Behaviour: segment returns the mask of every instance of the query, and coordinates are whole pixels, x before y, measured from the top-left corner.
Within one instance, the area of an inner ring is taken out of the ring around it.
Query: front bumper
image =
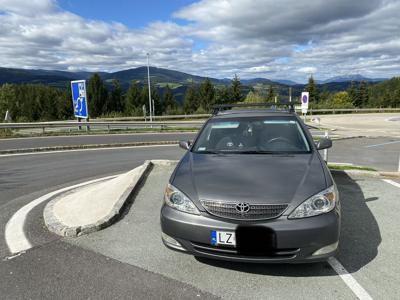
[[[240,262],[281,263],[300,262],[312,262],[323,261],[336,254],[337,248],[321,255],[313,255],[316,251],[333,244],[338,243],[340,231],[340,215],[338,211],[334,210],[326,214],[307,218],[291,220],[284,216],[271,220],[252,222],[241,222],[214,217],[206,213],[199,216],[185,213],[164,205],[161,211],[161,224],[162,232],[180,243],[181,247],[175,247],[163,239],[165,245],[173,249],[187,252],[196,256]],[[244,227],[250,230],[254,228],[266,230],[272,237],[268,252],[255,254],[241,253],[238,249],[211,245],[211,230],[235,231],[236,233]]]

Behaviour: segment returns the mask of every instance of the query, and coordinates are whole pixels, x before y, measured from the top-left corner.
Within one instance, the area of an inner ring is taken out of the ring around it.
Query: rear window
[[[295,118],[291,117],[246,117],[244,118],[215,119],[208,122],[206,126],[202,131],[195,144],[192,151],[198,153],[234,153],[245,154],[258,153],[262,154],[277,153],[310,153],[310,146],[305,136],[303,129]]]

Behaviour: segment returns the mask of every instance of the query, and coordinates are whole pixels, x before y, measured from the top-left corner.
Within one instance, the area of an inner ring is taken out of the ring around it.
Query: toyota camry
[[[180,146],[187,151],[176,167],[165,190],[164,201],[161,211],[162,240],[167,247],[192,254],[196,256],[235,261],[254,262],[311,262],[322,261],[336,254],[338,248],[340,228],[340,205],[338,191],[326,163],[319,154],[319,150],[331,147],[332,143],[327,137],[315,142],[308,128],[296,114],[292,108],[284,109],[274,107],[251,109],[229,105],[218,107],[213,115],[205,124],[193,142],[181,142]]]

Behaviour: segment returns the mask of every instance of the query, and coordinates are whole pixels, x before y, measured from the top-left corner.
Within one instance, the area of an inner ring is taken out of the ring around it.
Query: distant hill
[[[151,79],[155,80],[158,83],[163,82],[182,83],[180,84],[195,82],[200,82],[206,79],[204,77],[198,76],[185,73],[177,71],[154,67],[150,67],[150,73]],[[117,79],[122,82],[134,80],[143,81],[147,81],[147,67],[140,67],[138,68],[125,70],[112,73],[107,73],[102,76],[105,79]],[[209,79],[217,83],[221,80],[212,78]]]
[[[64,88],[71,80],[83,79],[87,79],[95,72],[74,72],[51,70],[44,70],[0,68],[0,84],[9,83],[40,83]],[[150,74],[152,82],[156,84],[168,84],[166,83],[182,84],[199,83],[207,78],[177,71],[154,67],[150,67]],[[118,79],[123,87],[127,88],[131,81],[136,81],[140,83],[144,83],[147,82],[147,67],[141,67],[137,68],[110,73],[106,72],[98,72],[102,78],[104,80],[109,83],[114,79]],[[211,81],[215,84],[226,84],[225,80],[210,78]]]
[[[286,85],[292,86],[295,85],[299,85],[299,83],[289,80],[279,79],[275,79],[274,82],[280,83]]]
[[[65,88],[71,80],[84,79],[88,79],[94,72],[73,72],[53,70],[41,70],[4,68],[0,68],[0,85],[6,83],[13,83],[20,84],[24,83],[39,84],[43,84],[60,88]],[[178,71],[161,68],[150,67],[150,74],[152,83],[156,85],[161,94],[168,83],[173,90],[173,92],[179,102],[182,102],[187,88],[191,83],[198,84],[207,78]],[[269,86],[273,86],[275,93],[279,94],[279,98],[287,101],[289,93],[289,87],[292,87],[292,97],[299,97],[306,86],[289,80],[272,80],[265,78],[254,78],[250,79],[242,79],[243,91],[246,95],[251,89],[261,93],[267,93]],[[135,81],[142,85],[147,84],[147,67],[140,67],[116,72],[98,72],[109,87],[113,79],[119,80],[123,89],[126,91],[131,81]],[[373,83],[385,80],[378,78],[367,78],[359,74],[344,76],[336,76],[321,82],[317,81],[319,90],[324,91],[335,92],[345,90],[349,87],[351,81],[359,82],[363,80]],[[209,78],[217,88],[231,84],[231,80],[226,78],[222,79]]]
[[[351,75],[341,76],[337,76],[321,81],[316,81],[321,84],[336,82],[344,82],[353,81],[358,82],[362,81],[371,82],[378,82],[386,80],[386,78],[371,78],[365,77],[359,74],[355,74]]]
[[[273,84],[274,82],[266,78],[254,78],[252,79],[241,79],[241,82],[244,84]]]

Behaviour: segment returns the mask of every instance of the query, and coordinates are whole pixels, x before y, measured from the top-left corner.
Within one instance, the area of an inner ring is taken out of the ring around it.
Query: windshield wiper
[[[232,153],[243,154],[273,154],[277,153],[273,151],[268,151],[252,150],[249,150],[245,151],[237,151]]]
[[[200,154],[221,154],[221,152],[212,151],[208,150],[204,150],[206,151],[196,151],[193,153]]]

